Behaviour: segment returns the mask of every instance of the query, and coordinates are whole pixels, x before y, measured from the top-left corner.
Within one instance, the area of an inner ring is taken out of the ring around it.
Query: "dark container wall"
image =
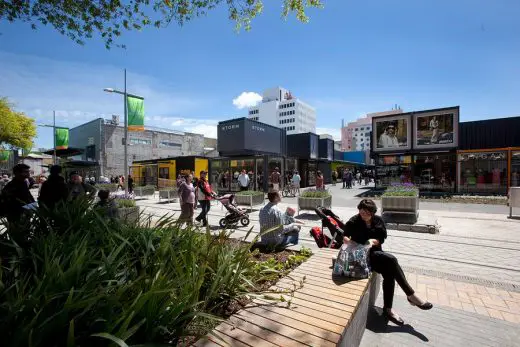
[[[321,161],[319,162],[318,163],[318,170],[321,171],[324,177],[324,183],[327,184],[331,184],[332,180],[331,175],[332,175],[331,164],[330,162]]]
[[[319,156],[319,136],[315,134],[311,133],[303,133],[301,134],[287,135],[287,155],[291,157],[303,158],[308,159],[317,159]]]
[[[330,139],[319,139],[319,158],[322,159],[326,159],[330,161],[334,160],[334,141]]]
[[[459,128],[460,133],[459,148],[461,150],[482,149],[486,149],[510,147],[516,147],[520,146],[520,117],[515,117],[511,118],[506,118],[467,122],[460,123]]]

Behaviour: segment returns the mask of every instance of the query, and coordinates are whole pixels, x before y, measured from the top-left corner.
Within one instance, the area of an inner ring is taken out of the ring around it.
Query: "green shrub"
[[[236,193],[235,195],[244,196],[257,196],[264,195],[264,192],[260,191],[248,190],[246,191],[241,191]]]
[[[116,192],[118,187],[118,184],[100,183],[95,185],[95,188],[99,190],[107,190],[110,192]]]
[[[135,207],[136,205],[136,204],[135,200],[131,199],[116,199],[118,209],[119,208],[124,208]]]
[[[175,220],[163,218],[154,223],[154,227],[108,223],[93,210],[88,208],[90,202],[79,199],[53,212],[38,211],[29,230],[23,230],[24,238],[17,237],[18,243],[4,237],[1,243],[2,265],[0,269],[0,332],[3,347],[30,346],[107,346],[111,343],[105,337],[118,338],[130,345],[148,343],[175,344],[181,336],[192,333],[189,329],[200,319],[210,318],[231,300],[257,289],[257,284],[273,275],[272,267],[260,268],[252,258],[249,245],[238,245],[228,242],[229,234],[223,231],[215,238],[209,230],[205,234],[178,227]],[[12,227],[8,232],[10,236],[19,235]]]
[[[331,196],[330,192],[326,190],[319,190],[313,189],[309,189],[304,191],[303,191],[300,196],[300,197],[305,198],[325,198]]]

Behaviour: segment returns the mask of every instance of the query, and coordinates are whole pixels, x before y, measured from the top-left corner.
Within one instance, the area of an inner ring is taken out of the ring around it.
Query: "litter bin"
[[[520,187],[510,187],[509,194],[509,201],[510,213],[509,218],[513,218],[513,208],[520,208]]]

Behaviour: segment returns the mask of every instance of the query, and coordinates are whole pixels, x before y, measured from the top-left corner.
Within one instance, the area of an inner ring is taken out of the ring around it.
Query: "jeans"
[[[395,256],[389,253],[382,251],[372,251],[370,254],[370,262],[372,270],[381,274],[383,278],[383,285],[382,283],[383,292],[384,308],[392,308],[395,286],[395,282],[397,282],[407,296],[414,294],[414,291],[409,284]]]
[[[347,180],[345,179],[343,179],[343,188],[346,188],[347,186]]]
[[[202,221],[203,226],[206,226],[208,223],[207,217],[207,213],[209,212],[211,204],[210,205],[210,200],[199,200],[201,211],[199,215],[196,218],[197,221]]]
[[[299,229],[298,227],[294,227],[294,229],[286,233],[283,240],[281,244],[281,246],[285,246],[289,244],[294,244],[294,245],[298,244],[299,240]]]

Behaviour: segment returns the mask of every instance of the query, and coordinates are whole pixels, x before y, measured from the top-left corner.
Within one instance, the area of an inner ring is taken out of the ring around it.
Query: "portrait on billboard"
[[[398,116],[396,117],[384,117],[379,119],[375,118],[374,119],[373,129],[374,135],[373,143],[375,151],[396,150],[410,149],[410,136],[411,130],[408,116]]]
[[[456,133],[458,121],[458,114],[455,112],[444,112],[442,113],[430,113],[423,115],[417,115],[415,121],[415,147],[419,148],[438,147],[453,147],[457,146],[457,135]]]

